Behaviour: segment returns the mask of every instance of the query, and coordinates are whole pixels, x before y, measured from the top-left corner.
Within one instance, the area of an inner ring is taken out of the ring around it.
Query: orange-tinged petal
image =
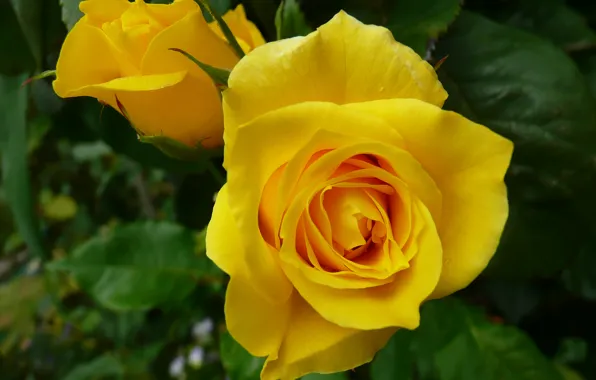
[[[340,289],[348,289],[365,288],[382,285],[392,281],[392,276],[384,279],[370,278],[363,277],[353,272],[348,271],[334,272],[327,272],[318,264],[319,260],[314,251],[311,241],[305,236],[304,243],[309,258],[314,267],[311,267],[299,261],[299,259],[292,255],[288,255],[285,259],[294,261],[294,265],[301,266],[304,275],[316,283]],[[302,229],[299,229],[299,235]]]
[[[357,217],[360,215],[366,218],[380,221],[381,217],[373,202],[362,189],[354,188],[337,187],[328,192],[325,202],[325,207],[329,215],[334,240],[340,244],[345,249],[349,250],[365,244],[366,240],[360,231]]]
[[[254,120],[241,128],[238,133],[241,137],[230,151],[227,157],[230,164],[228,168],[228,189],[231,200],[230,208],[239,227],[241,238],[250,256],[249,276],[256,289],[274,300],[284,299],[291,292],[291,285],[283,273],[279,269],[279,256],[261,236],[259,228],[258,211],[264,189],[267,182],[278,168],[289,161],[318,131],[328,128],[340,131],[326,140],[313,139],[319,146],[313,146],[308,158],[316,151],[350,141],[354,135],[364,138],[375,138],[388,140],[399,139],[385,126],[376,119],[356,113],[344,112],[341,107],[330,103],[310,103],[289,107],[272,112]],[[286,170],[294,170],[289,162]],[[288,196],[280,192],[279,196]]]
[[[261,373],[261,380],[284,380],[295,379],[310,373],[333,373],[349,370],[371,361],[377,351],[381,349],[396,330],[392,328],[370,331],[364,331],[344,328],[325,320],[310,307],[304,300],[298,296],[293,299],[292,318],[277,357],[268,359]]]
[[[339,106],[329,103],[316,103],[312,102],[289,107],[285,110],[279,110],[273,115],[279,115],[281,123],[276,125],[272,125],[269,133],[284,134],[286,129],[279,129],[278,125],[285,125],[299,129],[304,128],[304,124],[315,125],[312,136],[309,140],[304,134],[302,139],[303,145],[292,144],[294,153],[284,170],[278,186],[277,207],[277,213],[278,219],[275,224],[280,225],[283,210],[288,207],[289,201],[296,193],[304,168],[308,167],[324,156],[322,152],[359,141],[380,141],[396,147],[403,147],[403,141],[399,135],[393,131],[391,127],[374,118],[369,118],[364,115],[343,114]],[[326,171],[314,180],[310,180],[309,184],[320,184],[332,175]],[[338,159],[329,167],[341,166],[342,161]],[[301,125],[297,125],[291,120],[302,120]],[[229,151],[234,148],[228,144],[225,148]],[[262,149],[268,149],[264,145]],[[232,154],[228,154],[228,160]],[[302,147],[297,151],[297,147]]]
[[[420,318],[419,309],[421,304],[433,291],[438,283],[442,264],[442,253],[441,244],[430,214],[419,200],[415,207],[424,220],[418,220],[424,227],[417,238],[419,246],[418,252],[410,262],[410,267],[397,273],[392,282],[378,287],[361,289],[338,289],[315,283],[306,277],[301,266],[291,259],[291,253],[283,251],[291,248],[283,245],[281,254],[284,270],[301,296],[325,319],[340,326],[368,330],[378,329],[392,326],[413,329],[418,327]]]
[[[341,104],[379,99],[402,98],[415,98],[437,105],[442,105],[447,96],[432,67],[408,47],[398,43],[394,40],[390,31],[382,27],[363,24],[341,11],[334,18],[314,32],[305,37],[297,37],[263,45],[246,56],[237,66],[230,76],[228,89],[224,94],[226,118],[226,144],[232,144],[238,126],[266,112],[289,105],[309,101],[326,101]]]
[[[375,141],[353,138],[345,132],[335,131],[336,125],[340,125],[336,119],[335,123],[329,120],[323,130],[315,135],[309,143],[304,146],[303,151],[320,151],[322,146],[327,148],[338,147],[324,155],[306,169],[299,178],[297,188],[304,188],[308,186],[317,186],[327,180],[343,162],[354,156],[362,154],[369,154],[378,158],[382,165],[388,169],[408,186],[410,192],[418,197],[430,211],[434,220],[441,220],[441,194],[434,181],[411,153],[399,147],[390,145],[383,141]],[[316,119],[316,115],[309,113],[302,118],[311,117]],[[291,234],[291,226],[287,233]],[[344,116],[341,111],[337,114]],[[355,121],[356,116],[352,115]],[[348,126],[344,124],[347,130]]]
[[[443,212],[438,228],[444,251],[442,276],[432,297],[442,297],[465,287],[481,273],[495,252],[508,215],[508,205],[506,189],[503,179],[510,162],[513,146],[511,142],[486,128],[452,112],[444,111],[437,107],[414,99],[394,99],[347,105],[346,107],[368,115],[372,114],[385,118],[404,138],[409,150],[436,182],[443,196]]]

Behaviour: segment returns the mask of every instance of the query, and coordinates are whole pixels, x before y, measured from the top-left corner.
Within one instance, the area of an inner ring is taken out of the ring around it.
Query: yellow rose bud
[[[202,62],[218,68],[232,69],[238,60],[217,26],[206,22],[198,5],[192,0],[177,0],[170,4],[147,4],[142,0],[137,0],[133,3],[126,0],[84,0],[79,6],[84,15],[68,34],[61,51],[56,70],[57,79],[53,83],[55,92],[62,97],[92,96],[122,112],[116,101],[116,97],[125,109],[126,115],[137,130],[148,136],[166,136],[193,147],[200,142],[207,147],[221,145],[223,125],[219,92],[208,75],[180,53],[168,49],[174,48],[182,49]],[[223,16],[246,53],[264,42],[255,25],[247,20],[242,5]]]
[[[397,328],[415,329],[420,323],[419,307],[425,300],[445,296],[468,285],[484,269],[495,252],[509,211],[504,178],[512,153],[512,143],[483,126],[441,108],[447,96],[432,67],[409,48],[396,42],[386,28],[364,25],[342,11],[311,35],[266,44],[247,55],[232,72],[224,96],[227,184],[219,192],[206,236],[207,255],[231,277],[225,303],[226,323],[232,336],[255,356],[268,356],[261,379],[294,379],[311,372],[327,373],[348,370],[371,360]]]

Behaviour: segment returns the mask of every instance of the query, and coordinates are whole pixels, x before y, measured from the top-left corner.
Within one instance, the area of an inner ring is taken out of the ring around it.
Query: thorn
[[[445,61],[449,56],[450,55],[446,55],[437,62],[434,66],[435,71],[438,71],[441,66],[442,66]]]
[[[21,84],[21,88],[22,88],[26,86],[34,81],[34,80],[33,76],[32,78],[29,78],[22,82],[24,83]]]

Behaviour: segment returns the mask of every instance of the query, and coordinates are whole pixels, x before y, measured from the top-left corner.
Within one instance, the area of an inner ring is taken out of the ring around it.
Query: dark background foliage
[[[79,17],[78,0],[0,0],[0,143],[2,180],[0,188],[0,369],[2,379],[167,379],[178,362],[187,379],[257,380],[262,359],[252,358],[226,333],[223,318],[223,299],[227,278],[205,257],[204,232],[219,185],[204,163],[183,163],[167,157],[153,146],[139,142],[133,129],[114,110],[102,108],[94,99],[58,99],[46,78],[22,87],[23,80],[54,67],[63,38]],[[370,364],[340,375],[309,375],[306,379],[435,380],[557,380],[596,379],[596,117],[596,2],[587,0],[467,0],[366,0],[284,0],[242,0],[250,18],[256,22],[268,40],[306,34],[343,9],[364,22],[387,26],[398,40],[410,46],[438,68],[439,77],[450,94],[446,106],[514,140],[516,149],[507,177],[511,214],[498,251],[485,273],[468,288],[451,297],[423,305],[421,327],[414,331],[400,330]],[[206,353],[202,364],[193,366],[187,355],[198,346]],[[207,318],[215,323],[211,334],[197,334],[197,323]],[[220,14],[240,2],[234,0],[211,0]]]

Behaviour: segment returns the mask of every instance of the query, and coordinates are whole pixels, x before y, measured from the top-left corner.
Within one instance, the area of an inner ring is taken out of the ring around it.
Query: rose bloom
[[[219,192],[207,233],[207,255],[230,276],[225,305],[227,327],[234,338],[254,356],[267,356],[261,379],[294,379],[311,372],[330,373],[351,369],[371,360],[398,328],[415,329],[420,322],[419,306],[426,300],[443,297],[465,287],[483,271],[496,250],[509,211],[504,178],[512,153],[512,143],[483,126],[441,108],[447,96],[432,67],[409,48],[396,42],[386,28],[364,25],[342,11],[314,33],[261,46],[242,59],[230,76],[229,89],[224,92],[225,162],[229,181]]]
[[[239,59],[227,42],[216,23],[207,24],[198,5],[192,0],[177,0],[170,4],[147,4],[140,0],[133,3],[126,0],[85,0],[80,3],[80,8],[84,15],[68,34],[62,47],[56,70],[57,78],[53,84],[55,92],[61,97],[92,96],[120,111],[116,101],[116,96],[122,104],[130,121],[139,132],[148,135],[164,135],[191,146],[201,143],[208,148],[222,144],[223,125],[219,90],[215,86],[209,76],[183,55],[168,49],[177,48],[186,51],[202,62],[219,68],[232,69]],[[254,24],[247,20],[242,5],[223,16],[245,52],[265,42]]]

